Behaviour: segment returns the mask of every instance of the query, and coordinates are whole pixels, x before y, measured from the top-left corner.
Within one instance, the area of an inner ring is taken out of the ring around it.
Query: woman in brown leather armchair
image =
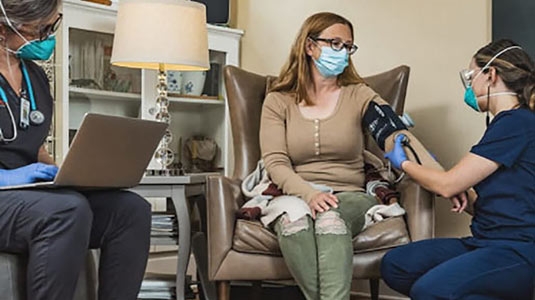
[[[366,193],[364,152],[363,115],[370,101],[386,104],[358,75],[351,61],[351,56],[357,49],[353,37],[353,25],[346,19],[333,13],[318,13],[308,18],[300,29],[287,62],[265,100],[262,111],[260,135],[261,150],[266,169],[273,183],[277,185],[286,196],[274,198],[268,205],[270,211],[268,216],[263,216],[262,221],[276,232],[282,253],[291,272],[307,299],[349,299],[352,274],[352,259],[353,255],[352,238],[363,229],[366,211],[378,203],[374,197]]]

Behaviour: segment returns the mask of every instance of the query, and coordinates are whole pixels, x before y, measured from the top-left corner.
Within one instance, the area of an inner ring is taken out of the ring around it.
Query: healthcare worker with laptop
[[[0,252],[17,253],[28,257],[26,288],[27,298],[32,300],[51,299],[73,299],[77,279],[89,248],[100,248],[100,255],[98,300],[136,299],[145,269],[150,241],[151,212],[150,205],[137,194],[117,189],[85,191],[81,192],[68,188],[53,189],[17,189],[0,191]],[[58,10],[62,0],[0,0],[0,186],[14,185],[54,179],[58,169],[43,147],[44,142],[50,127],[54,105],[45,73],[32,60],[47,60],[55,48],[55,32],[59,26],[62,16]]]

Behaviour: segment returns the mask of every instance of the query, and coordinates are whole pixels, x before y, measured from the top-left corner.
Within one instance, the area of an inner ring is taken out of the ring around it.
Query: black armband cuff
[[[363,118],[363,123],[368,129],[371,135],[383,151],[385,150],[385,139],[395,132],[401,130],[406,130],[407,128],[389,105],[379,105],[375,102],[371,101],[368,106]]]

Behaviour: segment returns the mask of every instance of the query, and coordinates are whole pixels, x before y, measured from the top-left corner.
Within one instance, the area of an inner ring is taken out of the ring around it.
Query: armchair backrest
[[[234,66],[227,66],[223,69],[228,102],[234,149],[234,172],[232,177],[236,179],[242,179],[252,171],[261,157],[259,139],[259,131],[262,106],[267,90],[273,77],[260,75],[249,72]],[[384,100],[389,102],[397,114],[401,115],[403,111],[410,69],[408,66],[403,65],[386,72],[364,78],[368,85],[380,95]]]

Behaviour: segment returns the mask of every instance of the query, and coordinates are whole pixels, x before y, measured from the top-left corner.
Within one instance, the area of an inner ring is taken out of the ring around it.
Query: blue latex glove
[[[6,186],[23,184],[32,183],[38,181],[46,181],[53,180],[57,173],[58,169],[56,166],[42,163],[34,163],[29,165],[15,169],[10,170],[0,169],[0,186]]]
[[[388,158],[394,167],[398,169],[401,169],[401,165],[404,161],[408,160],[405,152],[402,145],[402,141],[407,137],[403,134],[400,134],[395,137],[394,148],[389,152],[385,154],[385,158]]]

